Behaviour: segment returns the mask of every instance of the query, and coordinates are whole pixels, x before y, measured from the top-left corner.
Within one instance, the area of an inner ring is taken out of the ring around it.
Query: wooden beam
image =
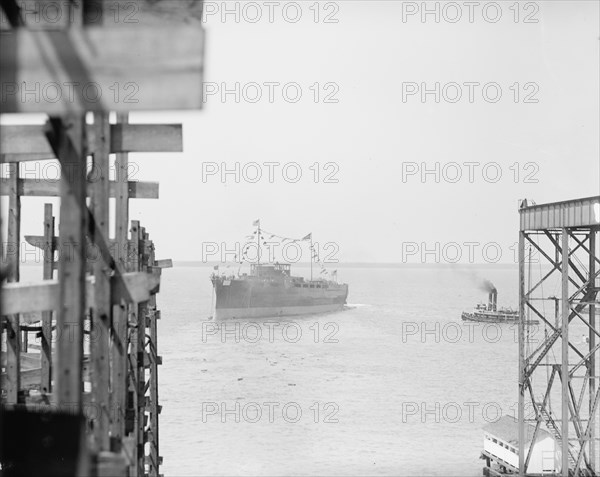
[[[14,283],[6,284],[3,289],[3,297],[1,308],[1,314],[30,313],[47,310],[58,310],[61,305],[58,294],[60,285],[58,280],[46,280],[35,283]],[[136,303],[147,301],[151,295],[155,293],[160,283],[160,278],[145,272],[129,272],[122,275],[116,275],[111,278],[111,286],[112,304],[118,304],[123,300],[129,303]],[[94,306],[95,301],[94,288],[94,280],[91,276],[86,281],[85,293],[87,306]]]
[[[30,369],[22,370],[21,374],[22,380],[22,388],[25,389],[38,388],[41,378],[42,370],[38,362],[38,366]],[[90,380],[89,363],[83,366],[82,371],[83,381],[89,382]],[[4,372],[1,377],[3,378],[5,377]]]
[[[31,179],[19,179],[17,189],[20,196],[45,197],[58,197],[60,194],[60,186],[58,181]],[[118,187],[127,187],[129,193],[131,198],[142,199],[158,199],[159,195],[159,184],[156,182],[143,182],[131,181],[120,185],[115,181],[109,181],[109,192],[111,198],[116,197]],[[1,178],[0,182],[3,186],[9,183],[9,178]],[[8,194],[2,191],[2,195],[8,195]]]
[[[31,245],[37,248],[44,250],[49,250],[51,245],[53,250],[57,250],[58,237],[54,236],[51,243],[46,241],[46,237],[42,236],[34,235],[25,235],[24,237],[26,242]],[[115,256],[119,253],[114,249],[117,245],[116,239],[109,239],[108,242],[109,251]],[[133,244],[129,240],[127,247],[129,247]],[[95,244],[88,244],[91,248]],[[122,252],[126,252],[127,248]],[[95,253],[92,257],[96,257]],[[163,268],[170,268],[168,267],[160,267]]]
[[[1,77],[2,109],[5,113],[27,112],[32,113],[64,114],[76,112],[111,110],[116,111],[202,109],[202,89],[204,34],[201,27],[180,24],[176,26],[162,25],[158,27],[142,26],[135,28],[75,27],[62,31],[34,31],[19,29],[4,33],[0,45],[0,71],[14,71],[13,78]]]
[[[156,295],[152,295],[149,300],[148,305],[148,319],[149,335],[147,350],[149,355],[154,357],[150,364],[149,388],[150,412],[150,429],[152,437],[149,443],[150,450],[149,461],[150,459],[149,472],[149,477],[159,477],[160,473],[160,465],[162,465],[162,457],[160,456],[159,441],[159,415],[161,407],[159,403],[158,390],[158,349],[157,320],[160,319],[161,313],[157,310]],[[154,246],[150,248],[149,263],[156,263]]]
[[[183,152],[182,124],[134,124],[118,123],[111,126],[111,153],[140,152]]]
[[[2,153],[0,156],[0,163],[5,163],[26,162],[37,161],[56,160],[53,154],[51,155],[40,153],[28,153],[6,154]]]
[[[139,304],[133,304],[130,308],[130,319],[136,325],[131,328],[129,361],[131,365],[132,372],[128,381],[129,389],[133,395],[134,419],[133,434],[136,444],[133,450],[132,463],[134,470],[134,475],[144,475],[144,448],[143,444],[144,424],[144,414],[143,409],[144,397],[144,381],[143,377],[145,372],[143,358],[145,335],[145,303]],[[139,261],[139,249],[140,237],[143,236],[139,225],[139,221],[131,221],[131,239],[134,244],[134,249],[131,256],[131,270],[142,270]]]
[[[50,237],[50,236],[46,237],[46,235],[42,236],[32,235],[25,235],[25,241],[29,244],[37,248],[44,250],[52,251],[57,249],[58,237],[54,236]],[[46,278],[52,278],[51,276]],[[50,204],[44,204],[47,205],[52,205]],[[52,212],[50,208],[50,213]]]
[[[21,369],[24,370],[39,368],[40,366],[40,355],[37,353],[24,353],[22,352],[20,356],[21,364]],[[1,351],[0,356],[0,362],[2,367],[6,367],[7,363],[7,353]]]
[[[95,338],[91,344],[92,379],[92,396],[99,414],[95,421],[94,432],[97,449],[101,451],[109,450],[109,425],[110,421],[109,400],[109,338],[111,325],[112,307],[110,292],[110,276],[112,269],[103,254],[99,253],[93,263],[94,285],[94,306],[92,310],[92,327]],[[108,113],[96,113],[94,117],[94,142],[93,167],[97,172],[92,187],[92,241],[101,249],[108,246],[109,228],[109,162],[111,131]]]
[[[11,16],[3,20],[1,27],[8,27],[11,21],[26,25],[28,29],[54,29],[58,30],[67,28],[75,23],[79,23],[79,17],[83,15],[83,23],[102,24],[107,27],[114,28],[136,28],[140,26],[163,26],[169,22],[174,22],[199,25],[202,18],[203,2],[196,0],[95,0],[83,2],[74,2],[54,0],[14,0],[17,5],[21,7],[21,15],[17,16],[14,12]],[[4,0],[3,6],[9,2]],[[83,10],[80,8],[83,3]]]
[[[139,19],[139,23],[146,26],[151,25],[158,27],[162,26],[171,22],[178,24],[188,24],[196,27],[200,27],[202,22],[203,6],[204,2],[196,0],[136,0],[137,6],[134,18]],[[116,4],[118,3],[123,11],[133,12],[131,5],[131,0],[111,0]],[[119,22],[120,26],[125,27],[130,27],[133,25],[126,22]],[[111,13],[114,8],[111,2],[107,2],[110,5]],[[114,16],[110,19],[114,21]]]
[[[59,299],[56,309],[56,326],[70,338],[57,340],[54,373],[56,405],[71,404],[77,412],[81,411],[83,387],[82,374],[83,346],[83,327],[86,308],[85,293],[85,236],[87,212],[86,199],[86,168],[87,146],[85,139],[86,130],[85,115],[73,114],[64,119],[51,118],[49,122],[50,127],[47,136],[54,152],[60,161],[62,169],[70,173],[62,175],[60,183],[60,197],[59,248],[64,251],[68,244],[74,253],[63,256],[58,269],[59,291],[53,295]]]
[[[125,124],[110,124],[110,153],[131,152],[183,152],[182,124]],[[18,162],[38,160],[51,160],[56,158],[45,135],[46,125],[0,125],[0,154],[1,162]]]
[[[111,408],[114,414],[114,418],[111,422],[111,433],[116,439],[124,437],[125,425],[124,413],[126,403],[127,377],[127,325],[128,317],[127,302],[113,305],[113,332],[111,336],[112,343],[111,352],[111,382],[112,392],[110,396],[111,400]],[[128,242],[128,232],[129,202],[130,192],[127,186],[128,180],[128,153],[117,153],[115,160],[116,187],[115,192],[115,239],[119,253],[115,258],[116,267],[121,274],[127,270],[129,254],[123,253]],[[128,124],[128,113],[117,113],[117,124]]]
[[[5,191],[9,198],[8,211],[8,225],[6,257],[2,257],[8,260],[8,283],[18,282],[20,277],[19,265],[20,261],[20,236],[21,202],[18,192],[19,170],[17,165],[13,165],[9,169],[8,183]],[[7,354],[6,379],[5,386],[7,403],[17,403],[19,391],[21,387],[21,374],[20,363],[21,341],[20,318],[16,312],[6,317],[7,323]],[[6,302],[7,298],[3,293],[2,302]]]
[[[41,368],[35,368],[37,369],[22,370],[20,373],[20,384],[22,389],[27,389],[38,386],[41,378]],[[9,383],[8,374],[2,372],[0,379],[2,382],[2,387],[6,387]]]
[[[41,362],[41,391],[47,393],[51,393],[52,367],[52,311],[42,311]],[[44,213],[44,233],[42,245],[44,250],[43,275],[43,280],[51,280],[53,277],[54,263],[54,251],[56,247],[57,240],[54,238],[55,220],[52,209],[52,204],[45,204]]]
[[[46,129],[46,125],[0,125],[0,151],[3,157],[3,162],[5,162],[4,155],[9,154],[22,155],[36,154],[56,158],[53,150],[48,142],[45,133]]]

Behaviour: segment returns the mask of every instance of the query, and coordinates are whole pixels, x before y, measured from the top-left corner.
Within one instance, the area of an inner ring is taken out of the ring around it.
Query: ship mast
[[[257,264],[256,268],[257,276],[260,276],[260,236],[261,232],[260,225],[260,220],[257,220]]]
[[[312,282],[313,278],[313,262],[314,258],[313,256],[314,252],[313,247],[312,233],[311,231],[310,238],[310,258],[311,256],[310,263],[310,279]]]

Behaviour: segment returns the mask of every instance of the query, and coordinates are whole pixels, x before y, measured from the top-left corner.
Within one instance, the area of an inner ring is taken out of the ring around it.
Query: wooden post
[[[562,477],[569,477],[569,401],[570,397],[569,388],[569,364],[568,360],[569,354],[569,312],[570,310],[568,282],[569,274],[569,253],[568,230],[564,227],[562,230],[562,267],[561,271],[562,283],[562,364],[561,368],[562,394],[562,422],[561,426],[562,448]]]
[[[128,256],[127,243],[129,223],[129,209],[128,166],[128,153],[117,153],[115,158],[116,184],[116,194],[115,217],[116,221],[115,228],[115,236],[118,247],[116,260],[121,264],[124,270],[128,270]],[[117,114],[117,122],[123,124],[128,124],[128,114]]]
[[[55,367],[55,391],[53,395],[58,406],[67,406],[77,412],[81,412],[83,387],[82,380],[83,356],[83,327],[85,312],[85,237],[87,208],[86,203],[86,154],[87,146],[84,142],[85,126],[85,117],[80,115],[73,115],[64,120],[52,117],[49,121],[50,130],[48,138],[61,164],[61,196],[59,234],[59,249],[61,256],[58,275],[60,286],[59,296],[61,305],[57,311],[57,341]]]
[[[124,416],[126,402],[127,382],[127,324],[128,316],[127,303],[113,306],[113,324],[111,336],[111,413],[113,417],[111,424],[111,434],[115,443],[124,436],[125,425]],[[128,203],[129,197],[127,169],[128,165],[128,157],[126,153],[116,154],[115,167],[116,171],[115,234],[115,264],[118,272],[122,273],[128,270],[127,256],[128,242]],[[117,114],[117,123],[128,123],[128,114]],[[119,451],[115,447],[111,450]]]
[[[93,157],[92,182],[93,240],[95,251],[92,255],[94,260],[93,271],[95,278],[94,292],[95,296],[95,307],[92,312],[92,324],[93,338],[91,344],[92,386],[93,399],[95,404],[98,418],[95,423],[94,430],[98,451],[109,450],[109,425],[110,421],[109,402],[109,342],[112,306],[110,292],[110,278],[111,270],[108,253],[109,241],[109,162],[110,126],[108,113],[101,112],[94,115],[95,140]]]
[[[146,329],[148,309],[148,301],[139,304],[137,311],[138,318],[137,323],[137,370],[136,392],[137,396],[137,413],[138,419],[137,424],[138,446],[138,466],[140,475],[144,475],[145,465],[145,444],[146,438],[145,433],[146,417],[145,412],[146,408],[145,389],[146,359],[145,346]],[[145,260],[145,251],[148,240],[145,228],[139,227],[139,236],[142,240],[138,255],[138,263],[137,267],[139,271],[147,272],[147,263]]]
[[[149,310],[148,323],[150,330],[148,340],[148,354],[150,361],[149,391],[150,410],[150,427],[149,438],[150,454],[149,477],[159,477],[159,468],[161,461],[159,446],[159,417],[160,407],[158,397],[158,359],[157,336],[157,321],[160,317],[160,311],[156,310],[156,295],[151,295],[148,305]],[[155,259],[154,245],[151,242],[149,259],[149,263],[154,265]]]
[[[144,366],[144,351],[143,340],[145,332],[144,322],[145,318],[145,307],[144,303],[131,303],[132,322],[135,324],[131,334],[131,351],[130,360],[132,364],[133,373],[131,385],[131,391],[134,397],[133,402],[135,419],[133,432],[135,444],[133,468],[134,475],[144,475],[144,396],[143,379],[145,371]],[[140,226],[139,221],[131,221],[131,241],[134,248],[130,251],[131,261],[130,266],[132,271],[142,271],[141,261],[140,259],[143,248],[142,242],[143,230]],[[140,389],[140,381],[142,384]]]
[[[18,192],[19,164],[15,163],[9,167],[8,190],[9,200],[7,246],[6,250],[8,262],[8,282],[18,282],[20,278],[19,264],[20,258],[20,222],[21,204]],[[6,387],[6,403],[17,403],[21,377],[20,368],[21,336],[19,314],[7,316],[7,328],[6,332],[7,346]]]
[[[42,311],[42,318],[41,353],[41,392],[46,393],[51,393],[52,369],[52,311]],[[44,207],[44,224],[43,267],[43,280],[49,280],[53,278],[54,259],[55,247],[55,220],[53,216],[53,209],[52,204],[47,203]]]
[[[23,353],[27,353],[28,351],[28,343],[29,333],[26,329],[22,329],[21,334],[22,332],[21,345],[21,352]]]

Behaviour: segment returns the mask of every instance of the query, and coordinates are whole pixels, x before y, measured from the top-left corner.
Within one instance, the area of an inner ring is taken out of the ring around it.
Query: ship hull
[[[342,310],[344,306],[343,304],[330,304],[328,305],[284,306],[278,307],[259,307],[237,308],[216,308],[214,319],[217,320],[242,319],[250,319],[274,317],[294,316],[316,314],[325,313]]]
[[[462,320],[466,321],[470,321],[484,323],[519,323],[519,315],[497,314],[488,314],[472,313],[462,312]],[[538,320],[531,320],[524,322],[527,324],[539,324]]]
[[[251,318],[289,316],[330,312],[343,309],[346,302],[348,291],[347,285],[329,284],[313,282],[296,282],[289,280],[249,279],[218,280],[214,283],[216,299],[214,319]]]

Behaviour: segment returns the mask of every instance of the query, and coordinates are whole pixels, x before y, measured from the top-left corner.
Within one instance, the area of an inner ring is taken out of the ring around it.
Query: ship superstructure
[[[497,302],[498,293],[496,288],[492,288],[489,292],[487,304],[483,303],[477,304],[472,312],[462,312],[462,320],[489,323],[519,323],[519,312],[510,308],[498,307]],[[526,323],[533,324],[539,323],[538,321],[528,319]]]
[[[214,319],[253,318],[296,315],[327,312],[342,309],[346,302],[348,291],[348,285],[329,280],[320,279],[316,280],[306,280],[302,277],[295,277],[291,275],[291,265],[277,263],[266,265],[252,265],[250,274],[243,274],[239,276],[226,276],[213,274],[211,278],[216,296]]]
[[[250,267],[250,273],[232,275],[213,273],[211,279],[216,297],[214,311],[214,319],[257,318],[279,316],[288,316],[328,312],[343,309],[348,295],[348,284],[337,283],[337,272],[333,272],[330,279],[320,278],[312,279],[312,263],[315,258],[312,242],[312,233],[297,241],[310,241],[311,259],[311,279],[291,275],[291,264],[275,262],[270,264],[252,263]],[[258,242],[261,238],[260,221],[254,221],[258,228],[255,234]]]

